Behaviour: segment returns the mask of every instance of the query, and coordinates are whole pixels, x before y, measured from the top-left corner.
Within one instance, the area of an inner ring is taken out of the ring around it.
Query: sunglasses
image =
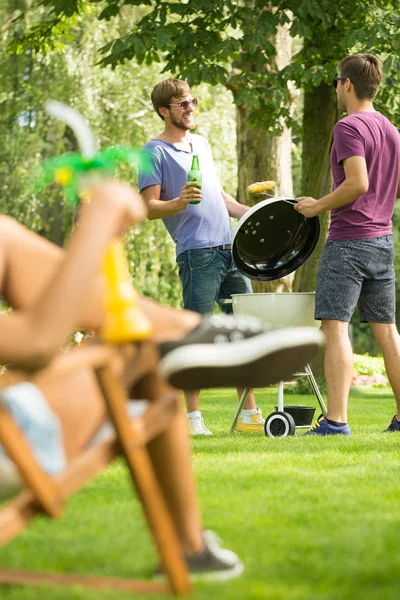
[[[196,108],[198,104],[198,100],[197,98],[193,98],[190,100],[186,100],[176,104],[169,104],[169,106],[173,106],[181,108],[183,110],[187,110],[191,104],[194,107],[192,108]]]
[[[333,79],[332,82],[334,89],[337,89],[338,83],[338,81],[346,81],[347,78],[339,77],[337,77]]]

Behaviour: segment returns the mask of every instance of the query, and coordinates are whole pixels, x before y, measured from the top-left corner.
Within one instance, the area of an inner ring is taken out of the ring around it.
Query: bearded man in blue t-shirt
[[[184,308],[203,314],[212,313],[216,301],[224,312],[231,312],[231,306],[223,303],[224,299],[230,299],[232,294],[252,292],[250,282],[239,273],[232,261],[231,248],[233,233],[230,217],[240,218],[250,207],[239,203],[223,190],[216,172],[211,149],[207,140],[202,136],[191,133],[195,126],[194,114],[198,101],[193,96],[188,84],[181,80],[167,79],[155,85],[151,96],[154,109],[164,122],[165,128],[161,134],[147,143],[143,149],[151,160],[153,171],[151,175],[139,172],[139,188],[148,208],[148,218],[153,219],[161,218],[175,243],[179,275],[182,283]],[[236,426],[236,431],[263,431],[263,421],[260,409],[256,407],[252,389]],[[210,435],[210,431],[206,428],[199,407],[199,391],[185,392],[186,403],[191,432],[195,434]],[[194,154],[198,155],[202,179],[201,189],[188,183],[188,175]]]
[[[308,197],[299,198],[295,209],[307,218],[331,210],[331,221],[328,238],[322,255],[317,278],[315,318],[322,320],[322,328],[327,340],[325,367],[328,401],[327,417],[321,417],[306,435],[350,435],[347,417],[348,396],[353,372],[353,354],[348,332],[349,322],[357,305],[361,322],[369,322],[383,354],[387,374],[397,401],[397,412],[386,431],[400,431],[400,340],[395,321],[395,283],[392,220],[396,198],[400,196],[400,134],[387,118],[374,109],[373,102],[382,79],[382,64],[375,56],[368,54],[356,54],[339,61],[339,75],[334,80],[339,110],[348,114],[335,125],[331,159],[334,191],[318,200]]]

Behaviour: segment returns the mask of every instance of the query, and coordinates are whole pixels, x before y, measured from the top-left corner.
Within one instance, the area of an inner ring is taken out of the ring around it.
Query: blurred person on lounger
[[[103,255],[110,240],[124,233],[129,226],[142,220],[146,214],[146,208],[140,196],[129,186],[115,180],[103,180],[90,191],[91,201],[82,205],[78,222],[65,251],[30,231],[13,219],[5,216],[0,216],[0,286],[2,295],[13,310],[0,315],[0,363],[32,372],[39,371],[46,366],[78,326],[99,330],[104,319],[100,273]],[[315,353],[322,342],[315,329],[305,330],[297,339],[289,341],[290,332],[269,330],[255,319],[246,320],[227,317],[204,319],[198,314],[162,306],[148,299],[139,297],[140,306],[153,323],[154,333],[153,338],[160,346],[162,372],[177,385],[187,386],[188,373],[198,383],[192,369],[198,359],[200,377],[206,381],[208,372],[213,385],[237,384],[246,385],[246,377],[259,377],[260,381],[271,382],[279,373],[266,374],[270,357],[288,356],[290,364],[287,369],[299,367],[303,362],[304,352]],[[38,385],[24,383],[4,389],[0,394],[0,402],[13,413],[15,420],[24,431],[43,468],[52,475],[59,473],[84,447],[93,442],[106,420],[105,408],[100,392],[90,373],[83,368],[81,372],[56,381],[47,379],[45,371],[38,379]],[[169,428],[151,443],[150,451],[156,474],[173,517],[191,574],[205,573],[216,578],[234,577],[242,571],[243,565],[235,553],[219,548],[215,535],[203,531],[192,471],[187,426],[183,413],[178,411]],[[0,492],[5,493],[12,483],[18,486],[18,477],[11,462],[0,447]],[[116,369],[124,370],[129,390],[129,364],[120,364],[121,358],[116,358]],[[223,331],[226,338],[225,344],[215,344],[215,337]],[[232,341],[229,334],[241,331],[241,341]],[[183,349],[189,359],[183,366],[179,354]],[[213,351],[218,347],[218,359]]]

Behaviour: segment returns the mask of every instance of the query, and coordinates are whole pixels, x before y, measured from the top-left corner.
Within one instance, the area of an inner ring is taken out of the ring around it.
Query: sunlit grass
[[[395,600],[399,597],[398,574],[400,563],[399,523],[400,519],[399,435],[382,433],[395,411],[393,397],[389,389],[358,388],[352,391],[349,418],[353,437],[303,438],[270,439],[261,434],[236,434],[230,437],[227,432],[234,413],[236,393],[231,389],[202,393],[202,407],[206,424],[214,433],[213,437],[193,437],[193,463],[197,476],[200,499],[205,526],[218,532],[228,547],[236,551],[245,562],[246,572],[240,579],[225,583],[196,585],[194,599],[325,600]],[[119,461],[71,500],[66,516],[58,522],[49,523],[45,518],[38,519],[23,535],[0,551],[0,565],[50,571],[71,571],[122,576],[150,577],[157,560],[136,499],[132,499],[124,465]],[[128,594],[99,591],[91,593],[80,589],[33,589],[1,586],[0,600],[91,600],[128,599]],[[256,393],[257,401],[266,417],[276,403],[276,387]],[[314,396],[286,396],[286,403],[317,406]]]

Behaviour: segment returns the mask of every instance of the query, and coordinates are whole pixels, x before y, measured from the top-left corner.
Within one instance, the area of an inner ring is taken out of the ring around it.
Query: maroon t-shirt
[[[328,239],[359,239],[385,236],[392,234],[392,219],[397,193],[400,158],[400,133],[390,122],[387,118],[378,112],[358,112],[344,118],[337,123],[334,128],[334,140],[330,157],[333,179],[333,191],[346,179],[342,160],[354,156],[361,156],[365,158],[368,172],[369,188],[367,192],[351,203],[331,211],[331,221]]]

